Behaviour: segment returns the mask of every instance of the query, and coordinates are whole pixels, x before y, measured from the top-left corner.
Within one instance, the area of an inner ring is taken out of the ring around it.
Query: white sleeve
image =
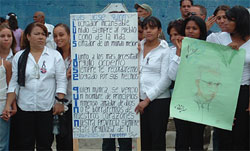
[[[165,53],[163,57],[161,59],[161,71],[160,76],[161,76],[160,80],[156,83],[155,84],[152,88],[147,91],[146,92],[147,97],[151,100],[151,101],[155,99],[161,94],[166,91],[166,89],[170,86],[171,82],[171,80],[170,80],[168,75],[169,59],[169,53]]]
[[[56,72],[56,93],[61,93],[66,94],[67,90],[67,85],[66,70],[64,61],[61,55],[57,55],[55,60]]]
[[[175,55],[169,59],[171,59],[169,66],[168,75],[171,80],[175,81],[176,79],[178,68],[181,58],[179,56]]]

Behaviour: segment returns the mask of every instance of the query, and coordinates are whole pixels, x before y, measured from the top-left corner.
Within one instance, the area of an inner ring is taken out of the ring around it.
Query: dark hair
[[[161,27],[161,23],[159,19],[153,16],[148,16],[150,17],[147,17],[143,20],[142,25],[143,30],[148,24],[150,27],[157,27],[159,29],[163,28]]]
[[[24,48],[30,47],[29,40],[28,42],[27,35],[30,35],[34,27],[39,27],[44,31],[46,38],[48,35],[48,31],[45,25],[41,23],[37,22],[32,22],[34,23],[31,23],[25,28],[23,38],[22,44],[22,48],[20,49],[26,49]]]
[[[7,20],[5,18],[1,17],[0,18],[0,24],[5,22]]]
[[[15,49],[17,44],[16,45],[16,40],[14,35],[11,29],[7,23],[4,23],[0,25],[0,31],[2,31],[4,29],[9,29],[11,32],[12,38],[12,42],[11,47],[13,55],[14,53],[15,55],[16,51]]]
[[[182,6],[182,2],[186,0],[180,0],[180,6]],[[190,4],[193,5],[193,0],[188,0],[192,3]]]
[[[32,31],[35,27],[40,27],[44,32],[46,37],[48,36],[48,32],[47,29],[44,24],[42,24],[38,22],[33,22],[28,25],[24,31],[24,34],[22,44],[23,50],[25,47],[25,50],[20,56],[18,60],[18,79],[17,81],[20,86],[25,86],[25,74],[27,62],[29,51],[30,53],[30,44],[27,38],[27,35],[30,35]]]
[[[221,5],[217,7],[213,13],[214,16],[216,16],[219,10],[220,11],[221,10],[226,12],[226,11],[230,9],[231,8],[227,5]]]
[[[15,31],[17,28],[18,30],[18,23],[16,17],[16,16],[11,15],[9,19],[8,20],[9,25],[12,30]]]
[[[183,24],[183,21],[185,20],[181,19],[179,19],[177,20],[172,21],[168,24],[167,31],[167,32],[170,36],[170,31],[173,27],[180,35],[181,33],[182,28]]]
[[[202,40],[206,40],[207,34],[206,24],[205,24],[204,20],[197,16],[192,16],[188,17],[188,18],[184,20],[184,24],[183,25],[181,34],[184,36],[186,36],[185,34],[185,30],[186,26],[189,21],[193,21],[199,26],[200,30],[200,37],[198,39]]]
[[[233,7],[226,12],[226,17],[227,15],[228,20],[235,21],[236,27],[235,26],[235,31],[240,35],[243,40],[245,40],[246,37],[250,35],[250,27],[249,29],[250,25],[249,26],[250,19],[250,15],[248,10],[242,6],[235,6]]]
[[[54,31],[56,27],[60,27],[64,28],[67,34],[70,35],[70,29],[66,24],[60,23],[55,26],[53,31]],[[58,49],[59,53],[63,56],[63,52],[62,49],[57,46],[56,49],[57,51]]]

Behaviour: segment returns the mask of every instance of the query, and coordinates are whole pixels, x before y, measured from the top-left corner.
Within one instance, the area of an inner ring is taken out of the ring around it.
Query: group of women
[[[71,62],[70,53],[70,31],[66,24],[60,24],[56,25],[53,32],[58,51],[45,47],[48,32],[45,26],[40,23],[30,23],[24,31],[23,46],[25,49],[18,52],[12,57],[10,57],[16,45],[15,39],[13,33],[9,27],[5,24],[0,25],[0,109],[1,116],[0,121],[0,150],[8,150],[9,132],[10,123],[9,122],[10,117],[16,113],[15,118],[15,123],[17,126],[15,132],[15,149],[20,150],[51,150],[51,146],[53,141],[53,115],[59,115],[64,114],[64,116],[59,116],[63,124],[61,133],[56,136],[57,146],[57,150],[72,150],[72,135],[71,94],[70,66]],[[171,80],[175,80],[177,74],[178,66],[180,62],[182,39],[188,37],[230,46],[236,51],[240,48],[246,49],[246,54],[241,85],[234,122],[233,130],[229,131],[217,129],[218,150],[249,150],[249,95],[250,73],[250,46],[249,15],[248,10],[241,6],[236,6],[230,9],[217,8],[214,15],[217,16],[217,23],[223,32],[212,34],[207,38],[207,31],[205,22],[200,18],[196,16],[191,16],[184,20],[177,20],[170,23],[168,29],[171,41],[175,47],[169,47],[167,41],[157,38],[162,31],[161,22],[155,17],[151,16],[144,19],[142,26],[144,39],[141,41],[141,45],[139,53],[140,65],[140,101],[134,110],[141,115],[141,140],[142,150],[166,150],[166,141],[165,137],[168,123],[170,102],[171,97],[169,88]],[[203,150],[203,133],[205,125],[199,124],[178,119],[174,119],[176,128],[176,150]],[[57,96],[57,101],[55,102],[55,91]]]
[[[158,36],[161,30],[161,26],[159,20],[154,17],[148,17],[142,22],[143,32],[145,39],[141,41],[140,52],[140,102],[134,111],[141,113],[141,140],[142,150],[166,150],[166,142],[165,137],[167,124],[169,116],[169,111],[170,95],[169,90],[170,80],[175,81],[179,64],[181,60],[181,51],[182,41],[184,37],[194,38],[227,46],[229,46],[237,51],[243,51],[238,48],[244,48],[246,53],[239,96],[238,99],[234,122],[232,131],[215,128],[216,132],[216,149],[221,150],[249,150],[249,95],[250,73],[250,46],[249,13],[247,9],[241,6],[235,6],[230,9],[228,6],[219,6],[215,11],[214,15],[217,17],[216,22],[222,30],[218,33],[213,33],[207,37],[207,31],[205,22],[199,17],[195,16],[191,16],[184,20],[177,20],[170,22],[168,29],[168,33],[174,46],[169,48],[167,44],[164,40],[160,40]],[[176,139],[175,150],[203,150],[203,138],[205,125],[178,119],[174,119],[176,130]]]
[[[0,54],[1,58],[0,71],[1,76],[0,103],[1,121],[0,144],[0,150],[9,150],[9,141],[15,141],[10,143],[14,146],[11,146],[10,150],[34,150],[35,147],[38,150],[51,150],[51,146],[53,142],[54,137],[52,132],[53,128],[53,115],[60,115],[59,118],[63,124],[60,128],[62,133],[56,135],[57,147],[58,150],[73,150],[71,116],[71,101],[70,76],[70,31],[66,24],[58,24],[54,29],[54,39],[57,44],[58,52],[45,46],[48,33],[47,29],[42,23],[31,23],[25,28],[23,39],[23,46],[25,49],[17,52],[12,59],[7,61],[7,57],[12,50],[14,50],[16,44],[13,32],[7,24],[0,24]],[[14,138],[9,138],[10,120],[10,117],[15,114],[15,131]],[[55,103],[55,91],[57,96],[57,100]],[[62,113],[64,113],[62,119],[60,118]],[[10,62],[12,62],[12,68],[10,63]]]

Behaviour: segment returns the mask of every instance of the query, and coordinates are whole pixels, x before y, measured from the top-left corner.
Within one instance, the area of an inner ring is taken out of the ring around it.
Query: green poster
[[[181,62],[178,67],[178,71],[173,94],[170,109],[170,116],[176,118],[212,126],[228,130],[232,130],[232,126],[239,92],[245,56],[245,50],[241,49],[238,51],[234,50],[229,47],[190,38],[184,38],[182,43]]]

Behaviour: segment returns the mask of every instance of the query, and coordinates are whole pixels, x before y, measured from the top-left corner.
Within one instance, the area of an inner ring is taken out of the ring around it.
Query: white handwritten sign
[[[71,41],[72,73],[73,114],[73,138],[132,138],[139,137],[140,134],[139,125],[140,127],[139,116],[135,114],[134,109],[139,100],[138,77],[138,53],[137,46],[138,42],[137,27],[137,13],[102,13],[98,14],[72,14],[70,17],[71,21]]]

